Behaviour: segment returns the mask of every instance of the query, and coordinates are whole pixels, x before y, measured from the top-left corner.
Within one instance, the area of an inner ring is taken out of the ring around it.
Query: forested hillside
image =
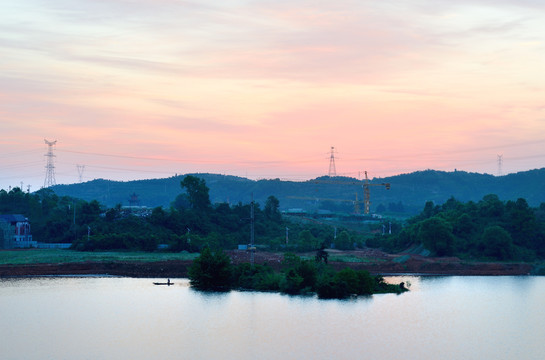
[[[538,206],[545,201],[545,169],[539,169],[498,177],[486,174],[470,173],[460,171],[448,172],[428,170],[384,178],[373,178],[370,184],[390,183],[391,187],[389,191],[383,186],[370,186],[371,212],[386,213],[396,213],[407,216],[417,214],[427,202],[442,203],[453,197],[461,201],[479,201],[483,196],[493,193],[505,200],[526,199],[530,206]],[[277,179],[255,181],[240,177],[211,174],[192,174],[205,180],[210,190],[210,199],[212,203],[228,203],[233,204],[250,202],[253,196],[256,202],[264,205],[268,196],[272,195],[280,200],[281,211],[292,208],[301,208],[312,213],[320,209],[349,212],[354,211],[353,199],[363,200],[363,189],[361,185],[354,185],[357,179],[341,177],[331,178],[325,177],[302,182],[284,181]],[[113,207],[119,204],[128,206],[131,195],[136,195],[140,205],[153,208],[159,206],[167,208],[171,206],[172,202],[182,191],[179,185],[185,175],[167,178],[121,182],[101,179],[79,184],[52,186],[57,195],[74,197],[89,201],[96,200],[108,207]],[[337,199],[342,201],[322,200],[324,199]]]

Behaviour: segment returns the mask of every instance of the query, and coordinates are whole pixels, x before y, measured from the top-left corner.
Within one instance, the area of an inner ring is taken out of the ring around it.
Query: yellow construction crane
[[[364,202],[365,206],[364,211],[365,214],[369,214],[370,210],[370,192],[369,187],[372,186],[385,186],[386,190],[390,190],[390,183],[384,183],[370,184],[369,181],[367,174],[367,171],[365,171],[365,177],[363,186],[364,192]]]

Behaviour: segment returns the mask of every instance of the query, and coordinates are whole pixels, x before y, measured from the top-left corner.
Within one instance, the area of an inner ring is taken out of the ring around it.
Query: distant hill
[[[538,206],[545,201],[545,168],[497,177],[491,175],[459,171],[449,172],[431,170],[421,171],[389,177],[371,179],[370,184],[390,183],[391,187],[389,191],[383,186],[370,186],[371,211],[382,210],[401,210],[408,214],[414,214],[420,212],[427,200],[440,204],[452,196],[461,201],[480,201],[484,195],[492,193],[497,194],[501,200],[515,200],[519,198],[525,198],[531,206]],[[352,211],[357,192],[358,201],[363,201],[363,189],[358,179],[343,177],[324,177],[303,182],[283,181],[276,179],[256,181],[240,177],[214,174],[190,174],[204,179],[210,190],[210,198],[213,203],[227,202],[232,204],[250,202],[253,194],[255,201],[263,205],[269,195],[274,195],[279,199],[281,209],[300,208],[310,212],[320,209]],[[110,208],[117,204],[129,205],[129,200],[134,193],[141,206],[155,207],[159,206],[168,207],[183,190],[179,184],[186,174],[167,178],[131,181],[123,182],[100,179],[78,184],[64,185],[57,185],[52,188],[58,196],[70,196],[83,199],[87,201],[96,200]],[[345,200],[337,202],[319,199],[336,199]],[[363,212],[363,204],[359,205]]]

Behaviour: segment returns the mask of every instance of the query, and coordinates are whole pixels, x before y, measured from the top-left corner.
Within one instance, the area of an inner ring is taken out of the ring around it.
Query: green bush
[[[231,260],[220,248],[214,252],[212,252],[209,247],[204,247],[200,256],[194,260],[189,270],[189,274],[190,284],[197,289],[202,290],[227,291],[231,288],[232,270]]]

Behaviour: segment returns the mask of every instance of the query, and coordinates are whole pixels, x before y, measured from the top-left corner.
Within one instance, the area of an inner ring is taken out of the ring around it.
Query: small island
[[[347,267],[339,271],[335,270],[327,264],[327,257],[318,252],[315,259],[303,259],[292,253],[286,253],[280,271],[276,271],[271,267],[266,265],[245,263],[233,265],[229,256],[221,249],[212,251],[209,247],[205,247],[189,269],[190,285],[196,289],[204,291],[228,291],[232,289],[240,290],[269,291],[280,292],[291,295],[311,295],[315,294],[322,299],[344,299],[355,296],[370,295],[377,293],[395,293],[399,294],[408,290],[404,283],[396,284],[389,284],[385,282],[383,277],[379,275],[373,276],[366,270],[357,270]]]

